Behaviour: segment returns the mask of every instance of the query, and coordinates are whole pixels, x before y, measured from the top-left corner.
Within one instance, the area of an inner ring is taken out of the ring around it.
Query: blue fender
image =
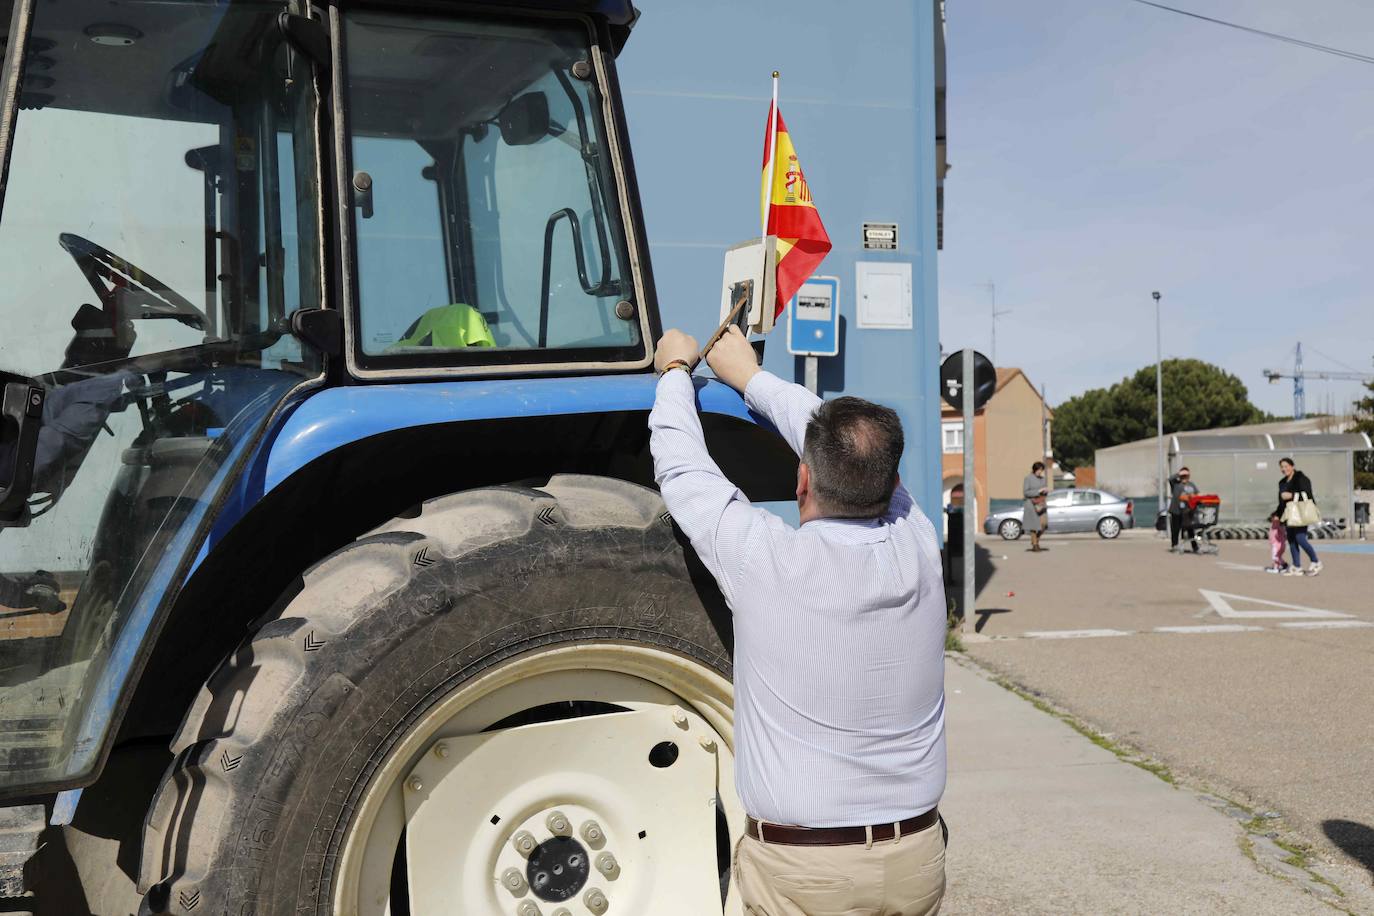
[[[293,408],[266,436],[223,504],[211,532],[196,558],[196,567],[252,506],[301,468],[325,454],[371,436],[421,426],[479,420],[651,410],[658,378],[645,374],[633,375],[411,383],[328,388],[308,396]],[[720,414],[767,426],[767,422],[748,409],[737,392],[715,379],[697,379],[698,401],[702,412]]]

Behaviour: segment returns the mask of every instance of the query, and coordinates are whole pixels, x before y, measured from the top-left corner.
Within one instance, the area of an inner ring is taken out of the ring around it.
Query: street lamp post
[[[1151,294],[1156,306],[1157,344],[1156,383],[1157,443],[1158,465],[1158,491],[1159,511],[1166,511],[1165,476],[1165,464],[1162,413],[1162,327],[1160,302],[1162,293],[1155,291]]]

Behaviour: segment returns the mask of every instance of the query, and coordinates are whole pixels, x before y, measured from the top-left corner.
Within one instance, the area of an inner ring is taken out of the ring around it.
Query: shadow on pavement
[[[1012,609],[1008,608],[988,608],[975,610],[976,615],[975,632],[981,633],[992,615],[1011,613]]]
[[[951,555],[947,548],[944,552],[946,594],[953,612],[961,618],[965,615],[962,606],[963,591],[962,586],[963,566],[959,555]],[[978,596],[983,592],[996,570],[991,553],[986,547],[975,543],[974,574],[975,603]],[[980,621],[978,625],[980,630],[986,621]]]
[[[1374,874],[1374,828],[1364,824],[1342,819],[1327,819],[1322,824],[1322,829],[1328,839]]]
[[[995,565],[992,561],[992,555],[986,547],[975,544],[975,597],[981,595],[996,569]]]

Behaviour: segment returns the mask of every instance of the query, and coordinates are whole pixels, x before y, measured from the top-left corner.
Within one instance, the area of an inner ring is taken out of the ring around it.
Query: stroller
[[[1214,554],[1219,553],[1219,547],[1211,540],[1211,530],[1218,522],[1221,502],[1220,497],[1214,494],[1197,494],[1186,497],[1188,509],[1183,522],[1184,532],[1190,534],[1190,547],[1193,553]]]

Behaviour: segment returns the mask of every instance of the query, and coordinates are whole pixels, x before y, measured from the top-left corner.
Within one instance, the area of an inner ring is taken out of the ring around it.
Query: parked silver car
[[[1121,531],[1135,526],[1132,502],[1105,491],[1093,489],[1061,489],[1050,492],[1047,502],[1049,531],[1055,533],[1096,531],[1103,539],[1115,539]],[[1016,507],[989,515],[984,522],[984,531],[988,534],[998,533],[1005,540],[1017,540],[1023,533],[1023,508],[1020,503]]]

